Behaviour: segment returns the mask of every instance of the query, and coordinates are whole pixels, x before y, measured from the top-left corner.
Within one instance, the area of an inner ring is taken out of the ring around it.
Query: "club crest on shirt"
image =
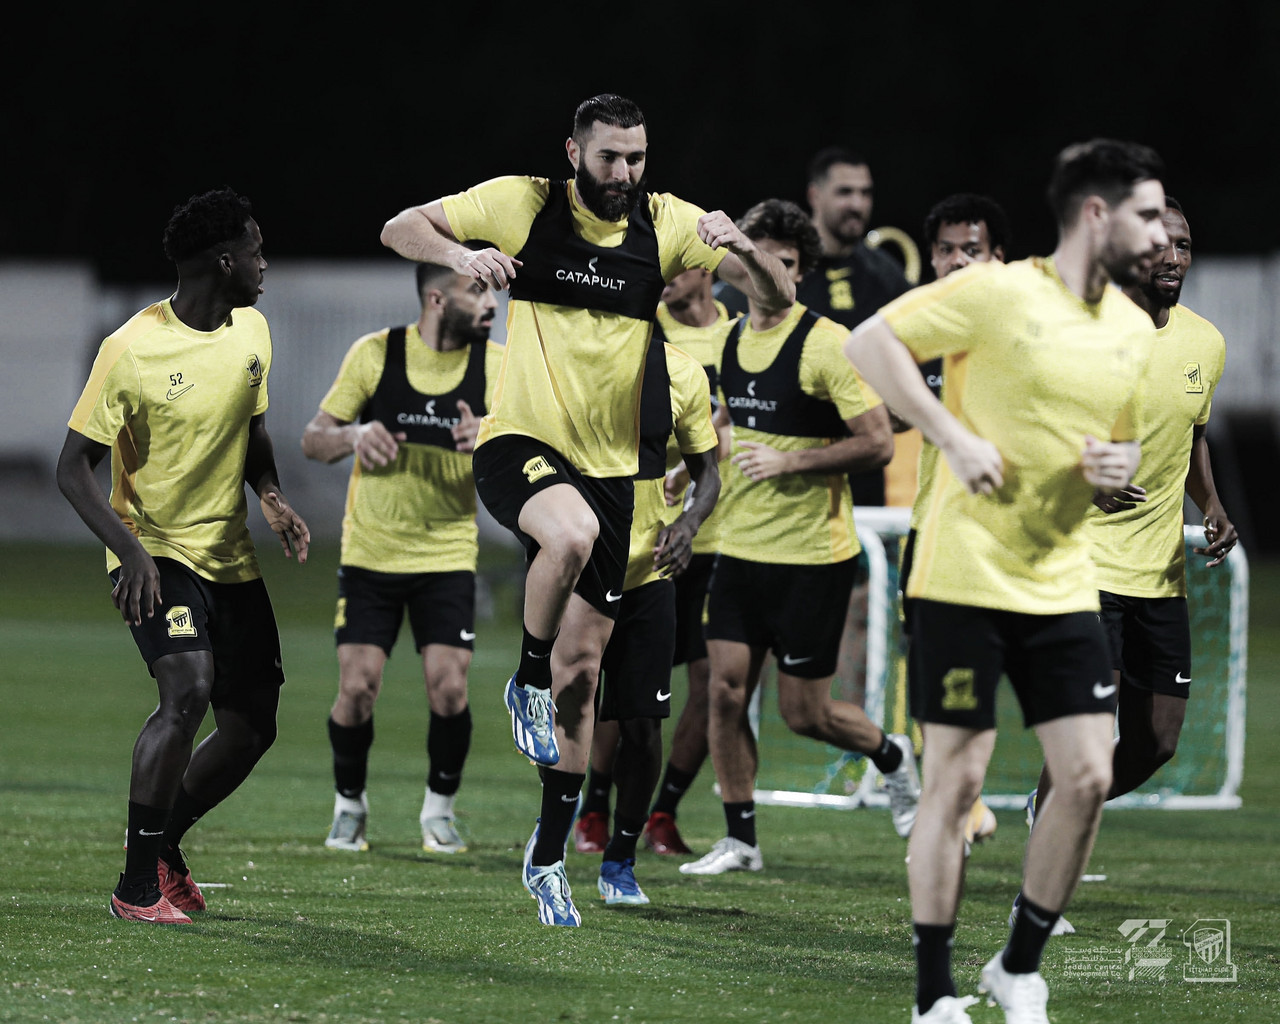
[[[1185,364],[1183,374],[1186,381],[1185,392],[1189,394],[1202,394],[1204,390],[1203,381],[1200,364],[1196,361],[1192,361]]]
[[[251,354],[248,358],[245,368],[249,378],[249,387],[256,388],[261,385],[263,378],[262,366],[259,357],[255,354]]]
[[[556,473],[556,469],[542,456],[535,456],[524,464],[522,470],[529,483],[533,483],[545,476]]]
[[[172,606],[166,613],[167,632],[169,637],[193,637],[197,635],[191,611],[188,606]]]

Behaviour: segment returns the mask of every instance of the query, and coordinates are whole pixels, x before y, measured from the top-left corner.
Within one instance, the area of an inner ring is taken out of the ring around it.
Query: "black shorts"
[[[620,605],[621,610],[601,661],[602,676],[597,716],[604,721],[669,717],[671,701],[671,655],[675,645],[676,615],[675,588],[673,581],[664,578],[624,592]]]
[[[709,590],[706,632],[707,640],[725,640],[773,650],[781,672],[801,679],[820,679],[834,675],[857,568],[857,559],[822,565],[771,564],[719,555]]]
[[[1109,644],[1112,668],[1119,671],[1124,683],[1142,690],[1184,698],[1188,696],[1191,677],[1191,642],[1187,602],[1181,597],[1147,598],[1118,595],[1103,591],[1099,594],[1101,606],[1101,620]]]
[[[251,693],[264,688],[278,689],[284,682],[279,634],[272,606],[263,579],[231,584],[210,582],[180,561],[160,556],[154,559],[158,571],[163,602],[155,615],[129,627],[137,646],[153,677],[155,661],[170,654],[210,651],[214,658],[214,680],[210,698],[212,707],[251,707]],[[119,568],[109,575],[114,587],[119,578]]]
[[[473,454],[473,468],[478,495],[494,519],[513,533],[524,547],[531,562],[540,546],[519,528],[519,514],[527,501],[543,489],[560,483],[574,487],[592,509],[600,528],[590,557],[573,591],[603,614],[616,620],[628,558],[634,502],[633,484],[631,477],[597,478],[585,476],[550,446],[523,435],[503,435],[483,443]]]
[[[474,646],[475,575],[465,570],[436,573],[388,573],[341,565],[338,570],[338,596],[334,627],[336,644],[373,644],[390,656],[407,609],[416,651],[430,644],[439,644],[472,650]]]
[[[714,554],[693,554],[688,567],[684,572],[675,577],[675,592],[676,612],[674,665],[687,664],[707,658],[705,631],[707,598],[716,558]]]
[[[1107,646],[1098,615],[1091,611],[1046,615],[1033,615],[918,599],[912,602],[913,630],[908,664],[912,715],[919,721],[983,730],[996,727],[995,693],[1002,674],[1009,677],[1028,727],[1071,715],[1115,712],[1118,689],[1112,681]]]

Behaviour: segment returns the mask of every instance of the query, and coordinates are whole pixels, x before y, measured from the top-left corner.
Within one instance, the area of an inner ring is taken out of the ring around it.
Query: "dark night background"
[[[863,150],[872,164],[878,195],[873,224],[902,226],[916,236],[927,206],[952,190],[986,191],[1006,205],[1014,228],[1013,257],[1051,249],[1055,236],[1042,196],[1051,158],[1066,143],[1097,135],[1133,138],[1156,146],[1170,167],[1166,185],[1193,217],[1199,253],[1269,253],[1280,245],[1271,199],[1273,135],[1280,120],[1280,4],[1013,4],[713,3],[558,6],[500,3],[461,5],[170,5],[122,4],[87,12],[24,9],[41,25],[9,37],[3,73],[7,195],[0,224],[0,258],[88,259],[104,281],[166,281],[172,273],[159,248],[171,206],[194,192],[228,183],[253,199],[270,258],[386,256],[377,239],[381,224],[398,210],[502,173],[566,174],[563,146],[577,101],[596,92],[618,91],[640,102],[650,124],[650,186],[734,215],[771,194],[803,201],[804,166],[816,148],[837,142]]]

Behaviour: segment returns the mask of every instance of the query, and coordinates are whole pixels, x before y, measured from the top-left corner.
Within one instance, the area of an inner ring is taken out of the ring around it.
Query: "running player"
[[[713,270],[772,309],[791,303],[795,289],[778,262],[749,241],[722,211],[706,213],[679,199],[645,190],[647,135],[643,115],[634,102],[607,94],[580,103],[566,150],[575,177],[566,183],[525,176],[498,177],[461,193],[400,212],[383,227],[382,242],[409,259],[442,264],[510,291],[506,352],[494,401],[480,428],[474,460],[477,489],[489,512],[520,539],[528,552],[521,659],[505,690],[517,749],[543,768],[540,826],[527,856],[523,880],[536,897],[543,923],[575,926],[580,923],[563,870],[563,854],[588,763],[600,660],[621,600],[632,514],[632,479],[638,469],[638,400],[652,320],[665,283],[689,268]],[[475,252],[458,243],[472,238],[493,245]]]
[[[129,793],[125,867],[108,906],[116,918],[154,923],[185,923],[206,905],[178,847],[191,825],[238,788],[274,740],[280,687],[284,680],[278,631],[247,524],[246,483],[287,556],[306,561],[310,531],[282,495],[265,418],[272,347],[267,321],[253,308],[261,292],[265,268],[260,231],[247,199],[226,188],[193,196],[174,210],[164,233],[164,251],[177,267],[178,287],[171,297],[144,308],[103,342],[72,417],[56,471],[60,490],[106,548],[113,602],[129,627],[159,691],[159,704],[144,725],[134,746]],[[94,477],[94,468],[110,450],[112,485],[109,501]],[[210,705],[217,725],[193,752],[193,742]]]
[[[598,889],[606,904],[647,904],[648,900],[634,878],[635,852],[662,762],[661,722],[670,712],[672,662],[676,643],[676,589],[674,580],[688,568],[693,540],[716,502],[721,487],[717,459],[719,437],[712,422],[709,381],[700,364],[655,333],[646,363],[640,410],[640,468],[635,481],[635,506],[628,563],[617,623],[604,652],[598,723],[615,744],[612,772],[618,794],[613,832],[603,850]],[[683,460],[694,486],[688,506],[668,506],[664,484],[669,463]]]
[[[674,823],[678,803],[708,755],[706,733],[708,663],[702,629],[706,595],[718,540],[718,519],[714,508],[693,539],[693,553],[688,568],[674,577],[676,610],[674,666],[687,665],[688,693],[671,739],[669,758],[644,830],[644,846],[659,854],[689,854]],[[694,357],[704,368],[715,394],[714,340],[729,318],[725,306],[713,296],[713,276],[703,269],[691,269],[681,274],[665,287],[656,317],[655,334]],[[581,809],[574,827],[575,850],[585,853],[602,853],[609,840],[609,810],[618,737],[616,724],[597,720],[592,755]],[[689,479],[689,468],[682,463],[667,473],[667,503],[672,506],[684,506]],[[725,409],[712,399],[713,417],[720,439],[718,456],[722,459],[729,454],[729,422]]]
[[[700,860],[681,865],[681,873],[703,875],[762,868],[763,862],[756,836],[754,790],[758,754],[747,711],[767,652],[776,656],[779,710],[788,727],[798,734],[868,755],[884,774],[892,796],[895,828],[908,834],[918,789],[909,739],[888,736],[856,705],[831,698],[831,683],[859,546],[853,523],[848,472],[885,464],[893,449],[887,411],[872,393],[863,391],[856,373],[839,354],[845,330],[798,304],[773,313],[752,304],[748,315],[729,328],[717,363],[720,389],[734,425],[735,454],[722,497],[720,550],[709,594],[706,633],[710,663],[709,744],[724,806],[727,834]],[[815,229],[798,205],[775,199],[756,204],[738,223],[743,234],[777,256],[798,281],[816,258],[820,247]]]
[[[1107,800],[1135,790],[1174,756],[1186,711],[1191,677],[1191,642],[1186,597],[1183,493],[1190,496],[1204,517],[1207,545],[1194,551],[1209,558],[1209,567],[1220,565],[1238,540],[1217,493],[1205,434],[1214,393],[1225,364],[1225,342],[1219,330],[1179,302],[1182,285],[1193,258],[1189,225],[1179,203],[1167,195],[1163,223],[1169,240],[1156,257],[1148,275],[1123,289],[1150,316],[1157,330],[1157,344],[1141,388],[1146,414],[1141,440],[1143,458],[1134,482],[1116,494],[1097,494],[1087,522],[1100,589],[1101,613],[1110,648],[1113,682],[1117,688],[1119,736],[1112,754],[1112,780]],[[1028,823],[1035,824],[1037,807],[1047,799],[1052,781],[1046,764],[1028,803]],[[1075,930],[1060,923],[1057,933]]]
[[[374,737],[373,713],[387,663],[407,610],[414,643],[422,664],[429,711],[426,741],[428,768],[420,822],[424,851],[459,853],[467,847],[456,827],[454,805],[473,731],[466,684],[475,635],[475,574],[478,546],[471,453],[480,418],[490,403],[503,349],[488,338],[497,303],[493,291],[480,281],[442,266],[422,263],[415,268],[420,315],[416,323],[382,330],[358,339],[346,354],[337,377],[301,438],[306,456],[329,464],[354,454],[343,524],[335,628],[340,686],[328,720],[336,792],[333,823],[324,845],[332,849],[367,850],[367,764]]]
[[[913,716],[924,724],[924,791],[910,845],[908,869],[918,970],[913,1020],[954,1024],[970,1020],[951,974],[951,945],[960,893],[965,819],[979,793],[995,739],[994,692],[1006,672],[1058,782],[1027,848],[1021,904],[1007,944],[982,970],[980,988],[1002,1006],[1008,1022],[1046,1024],[1047,986],[1037,970],[1043,949],[1087,862],[1110,781],[1112,725],[1115,703],[1085,520],[1094,489],[1112,493],[1127,485],[1139,460],[1137,389],[1155,338],[1150,319],[1113,287],[1139,280],[1156,247],[1166,244],[1161,160],[1148,148],[1130,143],[1095,139],[1059,153],[1047,193],[1061,233],[1052,258],[975,265],[905,295],[853,332],[844,349],[850,360],[903,418],[919,427],[944,455],[917,538],[908,594],[912,601],[911,687]],[[945,362],[945,407],[931,394],[915,363],[942,356]]]

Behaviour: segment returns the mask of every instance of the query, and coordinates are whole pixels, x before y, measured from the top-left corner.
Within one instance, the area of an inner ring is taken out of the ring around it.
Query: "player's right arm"
[[[304,455],[308,458],[326,463],[333,463],[353,454],[366,466],[383,467],[396,459],[400,442],[404,441],[407,435],[403,432],[391,433],[381,421],[374,420],[364,423],[344,421],[321,409],[305,427],[301,442]]]
[[[900,417],[920,428],[926,439],[939,448],[959,481],[972,493],[990,494],[1003,483],[1001,455],[994,445],[967,430],[936,398],[924,380],[911,353],[881,315],[877,314],[864,322],[850,334],[844,345],[844,354],[867,382]]]
[[[380,237],[381,243],[409,260],[446,266],[498,289],[506,288],[522,264],[520,260],[508,256],[495,248],[472,250],[459,242],[444,211],[443,200],[436,201],[403,210],[384,225]]]
[[[112,593],[112,600],[126,622],[136,625],[141,623],[143,615],[150,618],[161,603],[160,583],[155,562],[113,509],[95,478],[94,470],[111,449],[69,427],[58,461],[56,475],[59,488],[84,523],[121,561],[119,581]]]

